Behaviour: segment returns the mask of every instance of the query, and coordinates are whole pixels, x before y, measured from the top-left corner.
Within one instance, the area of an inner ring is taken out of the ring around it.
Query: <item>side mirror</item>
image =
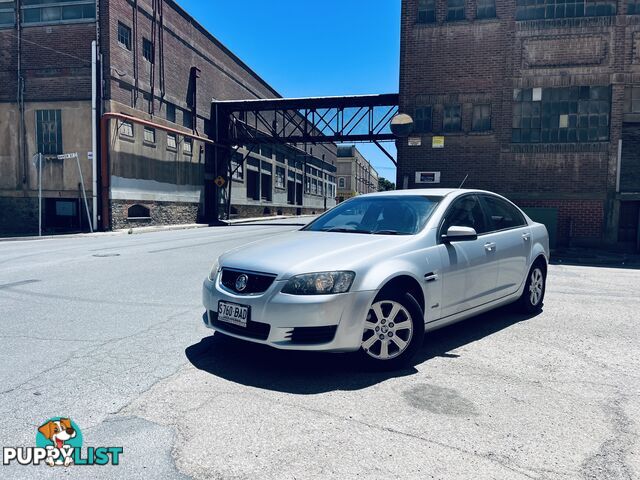
[[[442,241],[446,243],[450,243],[456,241],[470,241],[478,239],[477,233],[474,228],[469,227],[455,226],[451,226],[447,231],[446,235],[442,235]]]

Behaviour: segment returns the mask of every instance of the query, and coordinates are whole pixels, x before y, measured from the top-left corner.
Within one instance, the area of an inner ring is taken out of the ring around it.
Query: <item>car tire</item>
[[[519,307],[522,312],[530,314],[541,312],[544,302],[544,298],[546,289],[546,279],[547,273],[545,265],[542,261],[536,261],[531,268],[528,274],[523,293],[519,300]]]
[[[386,292],[382,291],[373,302],[368,312],[363,333],[362,344],[359,353],[362,361],[369,367],[379,370],[395,370],[408,366],[423,343],[425,330],[424,317],[423,311],[413,296],[405,292]]]

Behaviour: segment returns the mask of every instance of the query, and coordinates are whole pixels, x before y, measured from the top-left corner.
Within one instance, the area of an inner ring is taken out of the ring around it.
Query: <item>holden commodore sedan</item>
[[[358,351],[367,362],[386,368],[396,368],[408,363],[422,344],[425,333],[516,301],[523,311],[533,313],[541,310],[544,298],[549,252],[548,234],[544,225],[534,222],[509,200],[488,191],[427,189],[385,192],[360,196],[340,204],[298,231],[254,242],[223,254],[214,264],[203,288],[204,320],[208,327],[229,336],[282,349],[341,352]]]

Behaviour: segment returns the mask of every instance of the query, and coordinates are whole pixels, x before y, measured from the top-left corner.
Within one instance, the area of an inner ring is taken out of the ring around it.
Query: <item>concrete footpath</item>
[[[94,236],[113,236],[129,234],[142,234],[146,233],[205,228],[211,227],[209,224],[196,223],[192,224],[160,225],[155,226],[128,228],[129,229],[119,229],[107,232],[81,233],[35,236],[0,237],[0,242],[13,241],[23,241],[53,239],[68,238],[82,238]],[[300,216],[275,216],[261,217],[243,218],[228,220],[223,220],[221,226],[229,226],[247,224],[254,224],[262,222],[272,222],[285,220],[300,221],[300,226],[307,223],[316,215],[302,215]]]

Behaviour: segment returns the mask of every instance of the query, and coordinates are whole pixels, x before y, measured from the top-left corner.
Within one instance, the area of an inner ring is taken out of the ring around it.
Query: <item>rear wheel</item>
[[[522,310],[527,313],[536,313],[542,310],[546,286],[546,270],[542,262],[535,262],[528,275],[524,290],[519,302]]]
[[[396,369],[407,365],[421,346],[424,336],[424,319],[423,312],[413,296],[407,293],[398,293],[386,295],[382,293],[374,301],[367,315],[362,340],[361,355],[367,364],[383,369]]]

